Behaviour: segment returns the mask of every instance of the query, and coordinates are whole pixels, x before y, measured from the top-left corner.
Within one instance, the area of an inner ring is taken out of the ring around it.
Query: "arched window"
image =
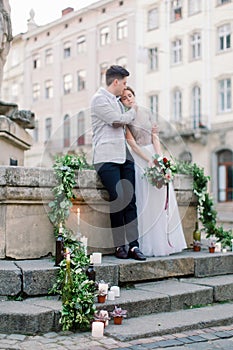
[[[225,150],[218,152],[217,158],[218,160],[218,201],[220,202],[224,202],[233,201],[233,152],[229,150]]]
[[[194,129],[199,127],[201,123],[201,90],[199,86],[194,86],[192,90],[192,115],[193,127]]]
[[[67,113],[64,117],[64,147],[69,147],[70,145],[70,119],[68,114]]]
[[[77,141],[77,145],[80,146],[85,144],[85,120],[84,118],[85,116],[83,111],[81,111],[80,113],[79,111],[77,122],[77,136],[78,134]]]

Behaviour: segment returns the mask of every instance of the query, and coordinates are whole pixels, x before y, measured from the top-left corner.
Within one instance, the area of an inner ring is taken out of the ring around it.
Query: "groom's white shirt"
[[[124,163],[126,159],[126,143],[124,131],[124,126],[117,127],[113,127],[113,123],[116,122],[124,125],[128,124],[134,120],[136,113],[133,108],[125,113],[122,113],[120,105],[116,96],[112,94],[103,88],[100,88],[93,97],[91,103],[92,131],[93,129],[93,163],[95,164],[105,162]]]

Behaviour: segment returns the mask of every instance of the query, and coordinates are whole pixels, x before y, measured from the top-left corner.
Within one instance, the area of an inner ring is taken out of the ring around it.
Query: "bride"
[[[138,217],[138,225],[140,236],[140,245],[143,252],[146,256],[165,256],[174,253],[180,252],[187,247],[183,231],[177,203],[172,183],[169,183],[169,194],[167,194],[167,188],[164,186],[160,189],[150,184],[145,176],[143,176],[145,168],[152,165],[152,156],[156,153],[162,155],[160,142],[158,135],[158,130],[156,126],[152,126],[152,120],[150,111],[144,108],[138,107],[137,115],[134,121],[126,127],[126,138],[131,150],[135,163],[135,188]],[[126,87],[120,100],[126,109],[129,109],[135,101],[135,94],[132,88]],[[168,207],[166,204],[168,198]]]

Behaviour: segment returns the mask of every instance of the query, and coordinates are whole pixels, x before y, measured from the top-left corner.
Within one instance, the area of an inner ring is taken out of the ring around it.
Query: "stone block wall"
[[[55,249],[55,240],[53,232],[53,227],[48,218],[48,204],[53,198],[51,190],[56,185],[56,181],[52,169],[38,168],[14,167],[1,166],[0,169],[0,259],[36,259],[50,255],[54,255]],[[81,216],[80,232],[88,238],[88,252],[99,251],[106,254],[113,252],[113,244],[110,226],[109,214],[108,197],[106,191],[96,175],[95,171],[87,170],[77,174],[77,185],[75,188],[76,197],[67,224],[74,232],[77,232],[77,208],[80,208]],[[174,182],[174,184],[186,239],[188,246],[192,241],[192,233],[194,228],[196,215],[196,201],[192,191],[192,183],[190,177],[186,176],[177,176]]]

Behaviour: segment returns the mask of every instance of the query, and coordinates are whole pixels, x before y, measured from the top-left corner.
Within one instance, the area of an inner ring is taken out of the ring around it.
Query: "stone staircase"
[[[121,287],[121,296],[114,301],[108,301],[104,304],[96,304],[97,308],[112,311],[115,305],[119,305],[123,308],[128,310],[128,316],[121,327],[113,325],[111,321],[109,326],[105,330],[105,334],[120,340],[127,340],[182,331],[183,330],[233,323],[233,270],[233,256],[232,252],[208,254],[207,249],[197,253],[188,250],[181,253],[166,257],[150,258],[143,262],[131,260],[119,260],[112,256],[104,256],[102,265],[96,267],[96,280],[103,279],[107,282]],[[61,330],[59,322],[61,303],[56,297],[48,296],[48,291],[55,281],[58,268],[54,267],[54,263],[48,259],[20,261],[0,261],[0,320],[0,333],[11,333],[34,334]],[[23,301],[17,300],[18,296],[23,296]]]

